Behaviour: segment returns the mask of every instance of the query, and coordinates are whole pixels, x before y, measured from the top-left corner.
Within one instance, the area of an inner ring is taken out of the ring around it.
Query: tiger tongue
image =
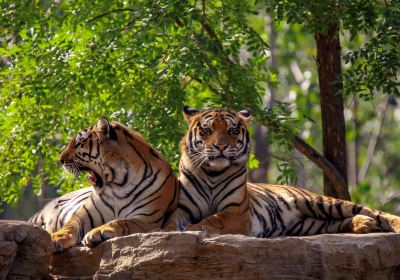
[[[88,180],[88,182],[95,185],[96,183],[96,176],[94,172],[92,171],[90,171],[90,175],[87,180]]]

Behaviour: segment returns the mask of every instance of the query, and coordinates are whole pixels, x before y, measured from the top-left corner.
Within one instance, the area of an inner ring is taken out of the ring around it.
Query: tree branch
[[[316,150],[305,142],[304,140],[297,136],[293,137],[293,146],[321,169],[328,178],[333,182],[335,182],[334,186],[337,193],[340,197],[344,198],[349,199],[347,188],[347,185],[344,179],[334,165],[321,154]]]
[[[342,199],[351,200],[349,195],[346,182],[335,166],[324,156],[308,144],[301,138],[298,136],[293,136],[292,141],[293,147],[297,149],[301,153],[320,168],[323,171],[324,175],[328,177],[333,182],[335,182],[334,186],[337,193]],[[262,124],[270,128],[274,131],[278,131],[280,129],[275,125],[273,125],[262,122]]]
[[[94,17],[88,20],[87,23],[93,22],[94,21],[100,18],[108,15],[113,13],[122,12],[128,11],[129,12],[134,12],[134,10],[127,8],[120,8],[122,9],[118,9],[112,10],[107,12]]]

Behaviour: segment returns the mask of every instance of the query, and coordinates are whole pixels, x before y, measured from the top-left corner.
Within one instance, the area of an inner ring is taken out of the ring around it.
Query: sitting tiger
[[[315,194],[306,190],[290,186],[248,183],[246,179],[246,163],[249,157],[250,147],[250,139],[247,125],[252,118],[251,112],[247,110],[238,112],[228,109],[205,109],[200,111],[184,106],[184,116],[190,124],[189,130],[180,143],[182,155],[180,163],[180,197],[177,209],[169,219],[164,230],[178,229],[183,230],[206,230],[213,233],[226,234],[241,234],[258,237],[313,235],[324,233],[366,233],[383,230],[388,231],[400,232],[400,217],[374,210],[342,200]]]
[[[42,210],[29,220],[41,225],[52,234],[52,241],[58,251],[72,246],[80,242],[91,247],[109,238],[160,229],[167,215],[173,212],[177,205],[179,193],[179,184],[169,165],[145,140],[141,135],[116,122],[109,123],[105,118],[101,118],[97,125],[81,131],[75,138],[71,139],[67,147],[60,156],[60,161],[66,170],[77,176],[82,171],[88,171],[90,175],[88,181],[93,184],[93,188],[85,188],[65,195],[51,202]]]

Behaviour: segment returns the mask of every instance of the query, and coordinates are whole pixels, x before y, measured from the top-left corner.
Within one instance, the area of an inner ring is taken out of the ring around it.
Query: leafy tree
[[[354,93],[365,99],[372,97],[375,90],[390,94],[398,94],[398,87],[397,72],[399,68],[399,27],[398,20],[400,5],[399,1],[384,2],[374,1],[334,1],[330,0],[320,1],[274,0],[276,1],[264,1],[276,15],[278,19],[285,19],[290,23],[297,22],[305,25],[315,36],[317,51],[316,55],[320,90],[320,100],[322,121],[324,154],[327,160],[334,165],[340,176],[333,180],[324,173],[324,193],[331,196],[349,199],[347,183],[347,162],[343,98],[341,94],[346,93]],[[376,36],[358,51],[348,53],[345,57],[345,62],[351,62],[352,68],[342,77],[341,62],[340,30],[347,30],[353,38],[362,33],[376,32]],[[346,87],[344,89],[342,78],[345,78]]]
[[[180,1],[76,1],[48,2],[23,0],[23,1],[1,1],[1,51],[4,55],[1,78],[0,117],[1,122],[0,143],[0,160],[3,164],[0,174],[1,199],[10,203],[17,199],[29,182],[37,189],[46,181],[53,185],[59,184],[62,179],[57,164],[57,157],[69,137],[80,129],[94,123],[98,117],[103,115],[123,122],[142,133],[154,145],[176,166],[179,157],[178,144],[186,126],[181,119],[181,107],[186,101],[195,106],[211,105],[237,108],[252,107],[260,119],[268,115],[259,104],[268,75],[265,65],[267,44],[249,27],[246,17],[254,8],[246,1],[214,2]],[[253,55],[245,61],[240,60],[240,50],[245,46]],[[63,182],[62,186],[68,190],[72,187]]]
[[[27,185],[32,184],[37,191],[45,183],[62,186],[66,190],[83,186],[64,179],[57,164],[58,155],[70,136],[82,128],[95,123],[98,117],[103,115],[122,122],[139,131],[176,167],[179,156],[178,145],[186,126],[180,112],[182,105],[188,103],[194,106],[227,106],[235,109],[252,108],[258,121],[273,130],[272,141],[286,156],[295,147],[320,167],[331,182],[342,182],[334,186],[336,193],[347,192],[346,176],[331,158],[323,156],[296,135],[299,122],[293,119],[291,103],[274,101],[274,106],[265,108],[261,100],[267,87],[277,83],[277,70],[266,63],[269,57],[267,41],[250,19],[266,6],[276,19],[299,23],[312,34],[324,36],[333,30],[332,38],[338,40],[339,30],[348,30],[354,38],[364,33],[375,37],[358,51],[349,52],[344,58],[351,66],[340,79],[339,72],[335,72],[334,85],[327,80],[326,86],[335,88],[330,94],[342,89],[344,95],[356,92],[359,96],[371,99],[376,89],[395,94],[398,51],[396,47],[398,30],[398,2],[358,1],[264,1],[183,1],[164,0],[152,1],[106,1],[94,0],[58,1],[0,0],[0,48],[2,55],[0,83],[0,160],[3,164],[0,174],[0,198],[9,203],[15,202]],[[279,159],[280,181],[293,182],[294,176],[289,157]],[[371,54],[378,51],[386,65],[379,69]],[[386,86],[384,75],[392,77],[390,87]],[[382,71],[378,79],[371,72]],[[308,115],[304,106],[299,115]],[[335,99],[340,100],[341,96],[333,95]]]

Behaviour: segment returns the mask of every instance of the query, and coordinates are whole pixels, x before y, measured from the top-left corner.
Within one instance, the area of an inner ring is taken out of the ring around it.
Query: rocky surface
[[[51,254],[50,235],[38,227],[26,222],[14,221],[0,221],[0,279],[41,279],[45,278],[64,279],[101,279],[255,279],[400,279],[400,234],[382,233],[363,235],[342,234],[305,237],[285,237],[266,239],[260,239],[236,235],[209,235],[204,232],[185,232],[136,234],[110,240],[93,249],[82,247],[75,247],[60,253]],[[48,275],[49,261],[50,256],[50,275]]]
[[[27,222],[20,221],[0,220],[0,279],[8,278],[6,279],[41,279],[49,274],[49,259],[52,251],[51,248],[51,239],[49,234],[38,226],[32,224]]]
[[[203,232],[176,233],[158,233],[138,234],[110,240],[91,250],[84,247],[73,248],[52,256],[52,274],[67,277],[77,276],[90,278],[94,274],[96,279],[285,279],[400,279],[400,234],[387,233],[362,235],[343,234],[339,235],[325,235],[306,237],[293,237],[262,239],[252,238],[238,235],[210,236]]]

